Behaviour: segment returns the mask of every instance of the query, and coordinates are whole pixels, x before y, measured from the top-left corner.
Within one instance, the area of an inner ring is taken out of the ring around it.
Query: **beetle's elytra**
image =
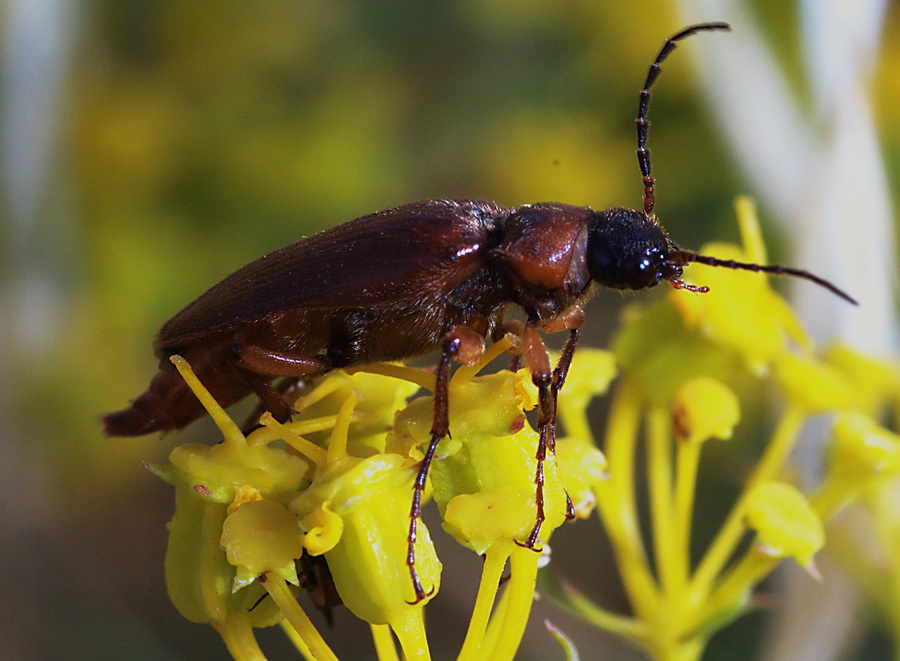
[[[814,281],[853,303],[849,296],[825,280],[802,270],[726,261],[680,249],[657,222],[650,154],[646,147],[650,91],[662,63],[680,40],[700,31],[729,30],[725,23],[707,23],[689,27],[667,40],[651,67],[641,93],[637,120],[638,160],[644,183],[643,209],[612,208],[602,211],[559,203],[546,203],[507,208],[486,201],[440,200],[414,203],[355,219],[301,240],[250,263],[204,293],[167,322],[157,336],[156,349],[162,365],[147,390],[127,408],[104,417],[107,435],[132,436],[182,428],[205,412],[167,359],[175,353],[183,356],[219,403],[226,407],[255,392],[278,419],[287,419],[291,410],[270,383],[278,377],[314,378],[338,367],[399,360],[440,350],[432,439],[415,483],[408,562],[418,599],[426,596],[412,565],[412,544],[427,472],[438,442],[447,434],[447,384],[451,359],[475,362],[486,342],[508,331],[503,318],[508,307],[521,308],[527,321],[519,330],[523,357],[539,390],[540,458],[553,449],[557,396],[574,351],[584,303],[595,286],[634,291],[651,287],[664,280],[679,288],[706,291],[680,281],[684,266],[690,262],[796,276]],[[567,330],[569,334],[559,365],[553,370],[539,333]],[[536,523],[525,545],[536,546],[544,510],[538,461]]]

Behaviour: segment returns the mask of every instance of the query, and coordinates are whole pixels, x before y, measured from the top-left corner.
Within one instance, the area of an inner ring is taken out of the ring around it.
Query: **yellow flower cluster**
[[[900,632],[900,436],[883,425],[900,418],[900,370],[896,363],[866,358],[843,346],[818,354],[790,310],[762,275],[691,265],[691,276],[711,290],[701,296],[678,290],[652,304],[628,309],[611,351],[578,350],[558,403],[563,436],[544,466],[542,545],[565,519],[568,496],[579,519],[596,510],[612,546],[631,607],[628,617],[608,612],[542,573],[543,590],[571,611],[632,641],[658,659],[698,659],[711,635],[748,609],[754,585],[788,557],[816,575],[814,556],[824,547],[828,520],[853,500],[867,503],[880,554],[865,564],[860,578],[883,603],[883,611]],[[397,365],[372,365],[354,373],[336,371],[317,381],[297,402],[295,420],[283,425],[264,414],[260,428],[245,436],[197,381],[185,362],[175,357],[176,365],[222,431],[224,441],[214,446],[184,445],[171,452],[171,465],[150,467],[176,489],[176,511],[171,524],[166,576],[172,600],[186,618],[216,627],[236,659],[263,658],[252,629],[280,623],[305,658],[335,658],[296,600],[314,558],[323,560],[341,602],[370,625],[379,659],[396,659],[395,636],[406,659],[430,659],[422,608],[439,593],[442,569],[426,526],[418,522],[414,565],[427,596],[417,603],[407,560],[413,481],[430,439],[434,400],[416,392],[435,389],[432,373]],[[457,368],[449,386],[451,436],[440,442],[425,495],[436,502],[445,532],[486,559],[460,659],[512,659],[521,640],[535,589],[540,554],[521,546],[536,522],[536,435],[525,414],[536,406],[536,392],[526,371],[477,374],[511,346],[507,339],[492,346],[478,365]],[[702,451],[710,439],[725,441],[748,428],[769,435],[753,468],[739,478],[741,491],[699,559],[692,552]],[[806,494],[793,484],[786,461],[808,419],[828,421],[828,450],[821,482]],[[744,246],[707,246],[704,251],[720,258],[765,263],[765,253],[751,203],[741,199],[738,212]],[[599,435],[588,424],[587,405],[615,381],[606,429]],[[576,646],[557,630],[552,634],[571,652]],[[508,564],[511,576],[498,599],[498,586]]]
[[[423,386],[434,387],[432,374],[395,365],[379,365],[354,374],[337,371],[320,380],[296,405],[300,413],[289,424],[280,424],[265,414],[260,428],[245,436],[205,391],[182,358],[173,361],[221,429],[224,441],[214,446],[184,445],[171,452],[171,465],[152,467],[156,474],[176,487],[176,512],[171,525],[167,570],[171,599],[187,619],[210,623],[219,631],[235,658],[259,658],[252,628],[286,621],[301,652],[318,659],[335,657],[301,609],[290,586],[304,585],[296,565],[306,556],[324,558],[340,599],[355,615],[371,624],[380,658],[394,658],[388,629],[394,633],[407,659],[430,659],[422,613],[424,605],[438,593],[442,570],[425,524],[418,522],[414,564],[428,596],[417,604],[407,562],[407,543],[414,477],[429,440],[434,403],[430,395],[406,400]],[[524,413],[536,405],[536,391],[526,371],[475,376],[482,366],[511,346],[506,339],[492,347],[479,365],[458,369],[450,384],[450,426],[453,436],[442,441],[428,483],[444,520],[444,528],[465,546],[486,557],[481,586],[460,658],[513,658],[527,622],[540,554],[520,546],[535,524],[536,435]],[[567,493],[554,456],[545,461],[543,544],[565,518]],[[592,499],[580,503],[591,480],[580,466],[596,472],[603,455],[583,447],[567,461],[578,513],[589,515]],[[501,602],[494,604],[506,562],[512,571]]]
[[[624,327],[614,341],[615,355],[621,371],[602,444],[610,478],[595,485],[599,516],[612,544],[633,614],[628,617],[611,613],[588,601],[571,587],[546,586],[563,605],[601,627],[617,632],[659,659],[698,659],[711,635],[748,609],[753,588],[782,558],[793,558],[815,576],[814,556],[825,544],[825,523],[845,504],[882,483],[900,484],[900,437],[876,422],[893,405],[895,416],[900,402],[900,370],[896,363],[866,359],[847,348],[836,348],[823,355],[817,354],[787,305],[758,274],[692,265],[690,277],[710,288],[710,293],[692,296],[678,291],[651,305],[627,310]],[[692,530],[701,450],[707,439],[728,439],[742,418],[737,392],[751,393],[755,390],[767,398],[750,423],[763,428],[771,415],[778,418],[755,466],[741,481],[743,489],[698,562],[692,561]],[[791,483],[786,461],[805,423],[814,416],[833,421],[826,473],[814,492],[805,495]],[[745,249],[724,245],[706,246],[702,252],[724,259],[765,263],[765,256],[752,203],[742,198],[737,207]],[[645,470],[650,516],[649,525],[640,519],[640,470]],[[900,516],[895,503],[889,515],[893,541],[900,540]],[[900,589],[894,588],[893,617],[900,623]],[[896,570],[900,570],[900,543],[891,552]],[[646,466],[635,463],[642,439]]]

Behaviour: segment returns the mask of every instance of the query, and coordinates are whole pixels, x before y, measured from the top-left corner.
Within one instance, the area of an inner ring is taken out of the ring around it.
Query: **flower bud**
[[[428,598],[417,604],[406,562],[410,504],[412,496],[413,468],[405,467],[403,457],[396,455],[375,455],[364,460],[347,456],[330,462],[324,472],[316,477],[312,485],[292,502],[290,508],[299,516],[307,536],[315,535],[314,542],[305,540],[304,544],[311,553],[323,553],[337,589],[345,605],[358,617],[372,624],[395,624],[409,616],[409,611],[421,608]],[[426,526],[420,520],[417,527],[416,568],[424,589],[433,596],[439,587],[441,568]],[[319,532],[324,521],[324,527],[337,527],[338,534]]]
[[[782,482],[765,482],[754,488],[748,496],[746,514],[749,527],[756,530],[761,550],[767,555],[778,558],[793,557],[803,566],[811,566],[813,555],[821,549],[825,541],[823,524],[811,507],[805,496],[792,485]]]
[[[785,354],[776,362],[776,374],[778,382],[791,402],[801,407],[810,413],[823,413],[846,407],[850,400],[850,392],[844,379],[836,369],[811,357],[789,354]]]
[[[280,503],[270,500],[259,499],[243,503],[225,519],[220,543],[225,550],[228,562],[236,567],[235,590],[247,585],[265,572],[272,572],[289,583],[299,585],[294,561],[301,556],[303,550],[298,529],[297,518]]]
[[[731,438],[734,428],[740,420],[739,402],[733,392],[721,382],[707,377],[697,377],[683,384],[676,393],[670,408],[673,427],[680,440],[693,443],[702,442],[710,438],[725,440]]]

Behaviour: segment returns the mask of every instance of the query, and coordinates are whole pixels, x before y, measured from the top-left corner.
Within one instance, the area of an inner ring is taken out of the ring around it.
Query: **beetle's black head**
[[[709,266],[798,277],[811,281],[831,291],[852,304],[858,304],[853,298],[830,282],[807,271],[779,265],[764,265],[720,259],[679,248],[651,216],[645,212],[620,208],[615,208],[594,213],[590,221],[588,240],[588,270],[592,279],[604,287],[635,290],[652,287],[662,280],[666,280],[675,288],[701,293],[709,291],[708,287],[688,284],[680,279],[684,266],[690,263],[701,263]]]
[[[637,290],[655,286],[661,279],[676,280],[682,275],[682,261],[672,259],[673,255],[678,254],[678,249],[658,224],[643,212],[621,208],[615,208],[594,213],[589,231],[588,252],[588,268],[592,279],[608,288]]]

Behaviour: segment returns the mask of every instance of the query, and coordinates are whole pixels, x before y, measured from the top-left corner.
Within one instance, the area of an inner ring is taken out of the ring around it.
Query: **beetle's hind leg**
[[[296,412],[291,403],[306,383],[306,379],[298,377],[285,377],[274,386],[267,382],[265,377],[242,369],[241,373],[260,400],[245,420],[241,428],[245,434],[259,426],[259,420],[264,412],[269,411],[278,422],[284,423],[288,421],[292,414]]]
[[[260,399],[264,408],[272,413],[273,417],[280,422],[288,421],[293,409],[285,398],[286,392],[302,379],[309,379],[324,375],[335,367],[324,357],[297,355],[274,351],[251,345],[236,345],[232,350],[236,364],[249,385]],[[287,381],[276,388],[268,382],[274,377],[288,377]]]

